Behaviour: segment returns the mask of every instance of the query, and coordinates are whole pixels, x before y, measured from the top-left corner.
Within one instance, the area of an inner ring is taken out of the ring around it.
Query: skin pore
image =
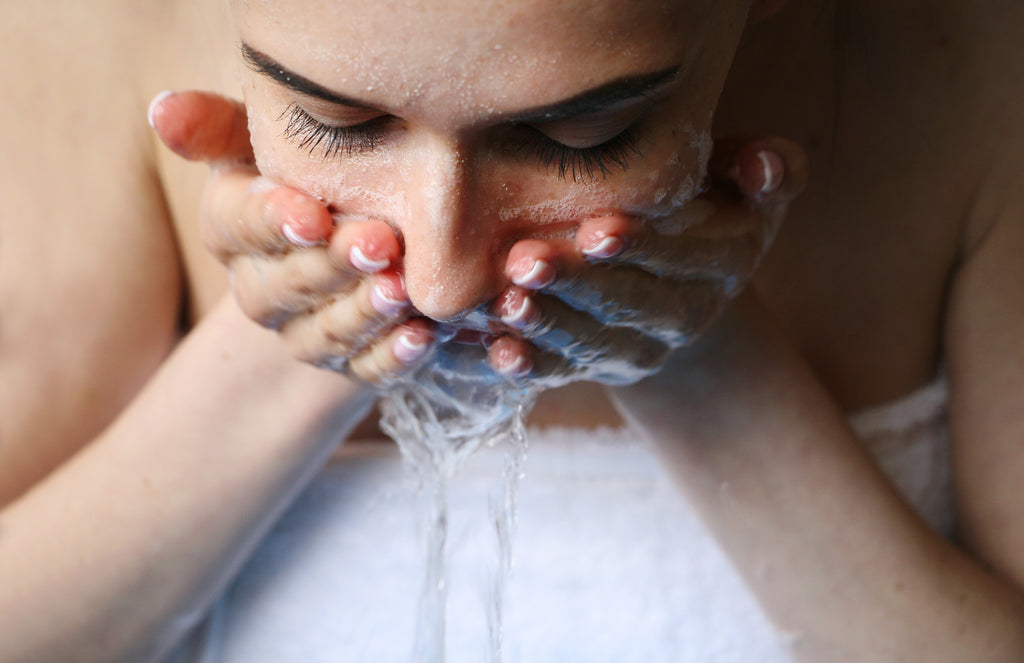
[[[743,23],[743,3],[641,3],[586,3],[587,22],[571,20],[584,8],[572,3],[518,3],[467,13],[464,3],[431,3],[429,7],[377,3],[350,14],[343,2],[234,3],[246,64],[243,85],[257,161],[263,174],[325,199],[338,219],[379,219],[389,223],[404,244],[404,283],[414,309],[436,320],[450,320],[496,297],[509,281],[502,271],[510,247],[523,238],[569,237],[581,219],[616,212],[659,218],[667,215],[694,194],[706,157],[711,114]]]

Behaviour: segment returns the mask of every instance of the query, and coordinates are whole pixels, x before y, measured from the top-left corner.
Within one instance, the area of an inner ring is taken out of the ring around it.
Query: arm
[[[794,657],[800,661],[1018,661],[1024,652],[1024,611],[1020,591],[929,530],[892,489],[847,426],[841,413],[801,360],[752,301],[729,310],[710,332],[653,379],[615,392],[625,414],[654,441],[687,496],[717,537],[780,631],[792,635]]]
[[[1024,493],[1021,489],[1024,463],[1024,327],[1024,201],[1019,184],[1010,189],[1019,197],[1015,204],[992,208],[996,199],[987,192],[978,198],[981,214],[993,213],[997,221],[986,225],[970,260],[965,264],[953,287],[947,331],[948,345],[947,363],[954,394],[950,415],[954,446],[954,484],[958,486],[957,507],[961,538],[965,545],[1007,582],[1024,587]]]
[[[1024,201],[1021,197],[1020,58],[1010,57],[1005,36],[1020,21],[986,10],[970,10],[973,19],[985,15],[985,41],[994,50],[981,78],[999,96],[972,95],[972,107],[985,114],[985,132],[974,138],[986,146],[967,153],[985,160],[987,172],[1005,177],[977,196],[965,236],[962,260],[951,280],[942,340],[951,390],[950,416],[962,549],[931,534],[893,493],[852,436],[840,411],[788,343],[757,308],[734,310],[693,350],[680,355],[655,379],[617,394],[630,417],[656,442],[692,503],[697,507],[779,628],[794,635],[794,656],[801,661],[1023,661],[1021,590],[1024,579],[1024,537],[1021,533],[1024,419]],[[1017,76],[999,75],[999,69],[1010,67]]]
[[[300,364],[285,354],[278,339],[242,316],[233,301],[226,300],[190,334],[122,415],[84,450],[0,514],[0,617],[4,624],[0,661],[146,661],[174,642],[221,589],[271,523],[371,404],[371,394],[341,377]]]
[[[144,102],[129,93],[110,95],[136,81],[142,32],[112,20],[142,9],[100,4],[84,9],[61,2],[49,8],[3,11],[4,52],[20,64],[0,73],[11,100],[0,109],[0,142],[6,150],[0,168],[0,431],[0,656],[2,663],[143,661],[167,647],[223,586],[251,546],[370,403],[370,394],[346,379],[299,364],[283,353],[278,339],[246,320],[231,301],[224,301],[171,352],[178,339],[183,276],[172,230],[148,157]]]
[[[711,332],[652,380],[616,392],[626,414],[657,443],[687,495],[702,514],[780,629],[797,635],[797,660],[818,661],[1016,661],[1024,657],[1023,542],[1017,523],[1024,512],[1019,486],[1024,467],[1018,444],[1024,432],[1024,372],[1024,273],[1018,256],[1024,255],[1024,216],[1006,209],[958,273],[949,314],[947,344],[952,393],[953,438],[962,525],[976,557],[971,557],[928,530],[893,491],[849,430],[841,413],[794,351],[751,302],[729,312]]]

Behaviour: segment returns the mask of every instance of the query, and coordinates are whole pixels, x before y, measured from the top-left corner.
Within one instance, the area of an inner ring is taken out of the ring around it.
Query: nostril
[[[487,323],[493,319],[487,314],[486,305],[494,298],[496,288],[492,288],[486,279],[469,279],[455,283],[418,283],[407,274],[406,281],[409,296],[414,308],[424,316],[438,322],[462,328],[487,329]]]
[[[483,228],[456,227],[447,231],[425,228],[425,224],[408,224],[414,227],[405,229],[406,249],[402,264],[408,294],[415,308],[424,315],[438,322],[451,322],[462,321],[474,310],[492,300],[509,281],[504,274],[505,253],[498,249],[494,234],[485,220],[480,222]]]

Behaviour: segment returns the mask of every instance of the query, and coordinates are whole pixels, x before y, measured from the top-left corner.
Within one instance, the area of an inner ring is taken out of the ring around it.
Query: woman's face
[[[259,168],[265,175],[323,198],[340,220],[374,218],[388,221],[403,242],[405,284],[415,309],[437,320],[451,320],[491,299],[508,284],[503,271],[508,248],[525,237],[570,237],[582,218],[618,212],[664,221],[694,194],[710,149],[709,122],[745,19],[748,0],[442,0],[357,2],[350,0],[234,0],[244,59],[244,91]]]

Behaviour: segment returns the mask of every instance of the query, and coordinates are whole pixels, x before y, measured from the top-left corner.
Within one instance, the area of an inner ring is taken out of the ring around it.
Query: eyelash
[[[329,126],[316,119],[295,103],[291,103],[278,119],[288,119],[283,134],[286,138],[297,142],[298,147],[311,153],[321,150],[325,161],[341,154],[350,155],[372,150],[378,146],[380,139],[380,120],[372,120],[350,126]]]
[[[515,141],[510,141],[510,151],[522,157],[535,160],[564,180],[570,178],[575,182],[585,179],[604,179],[615,170],[627,170],[632,160],[642,156],[636,135],[632,128],[628,128],[601,144],[584,148],[569,147],[552,139],[539,130],[524,126],[530,134],[520,133]],[[311,155],[320,150],[325,161],[341,154],[348,155],[374,150],[381,141],[381,120],[388,121],[385,117],[349,126],[330,126],[319,121],[295,103],[291,103],[278,119],[288,119],[283,135]]]
[[[585,148],[572,148],[552,139],[538,130],[530,128],[531,134],[528,140],[514,143],[512,150],[522,156],[540,162],[546,169],[555,171],[559,179],[564,180],[571,177],[572,181],[604,179],[615,170],[623,171],[628,169],[632,160],[642,156],[637,137],[632,128],[628,128],[603,143]]]

